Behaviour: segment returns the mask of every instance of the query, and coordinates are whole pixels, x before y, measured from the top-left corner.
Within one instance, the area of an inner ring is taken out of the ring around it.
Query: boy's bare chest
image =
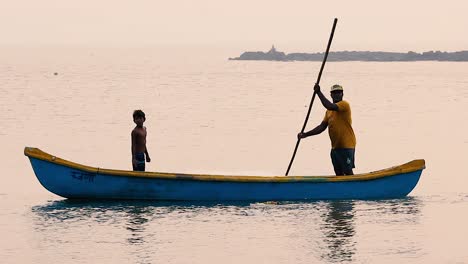
[[[145,138],[147,133],[145,129],[135,129],[134,132],[135,136],[139,137],[137,138],[143,138],[141,137]]]

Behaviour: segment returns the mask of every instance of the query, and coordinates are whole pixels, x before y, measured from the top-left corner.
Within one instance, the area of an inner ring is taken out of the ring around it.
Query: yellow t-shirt
[[[356,144],[356,140],[354,132],[352,126],[351,109],[349,103],[345,101],[341,101],[335,104],[338,106],[338,111],[327,110],[323,121],[328,123],[328,130],[331,141],[332,149],[341,148],[355,148]]]

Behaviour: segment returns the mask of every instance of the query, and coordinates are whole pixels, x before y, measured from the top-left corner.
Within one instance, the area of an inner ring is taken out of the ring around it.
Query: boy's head
[[[138,125],[142,125],[143,123],[143,121],[144,123],[146,119],[145,117],[145,113],[141,110],[135,110],[133,113],[133,118],[134,122]]]

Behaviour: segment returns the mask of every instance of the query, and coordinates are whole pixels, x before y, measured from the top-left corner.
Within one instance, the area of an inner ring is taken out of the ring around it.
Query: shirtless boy
[[[134,171],[145,171],[145,156],[146,158],[146,163],[151,161],[148,151],[146,147],[146,139],[147,133],[146,129],[143,125],[146,119],[145,114],[142,110],[135,110],[133,114],[133,119],[136,126],[132,131],[131,136],[131,140],[132,144],[131,148],[132,154],[132,163]]]

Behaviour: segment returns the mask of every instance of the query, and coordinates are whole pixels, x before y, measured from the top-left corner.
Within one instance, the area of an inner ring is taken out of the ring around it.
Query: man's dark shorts
[[[353,148],[339,148],[335,149],[332,149],[330,154],[336,175],[342,175],[347,174],[352,171],[353,168],[355,168],[355,149]]]
[[[143,153],[137,153],[135,154],[136,164],[133,164],[133,170],[136,171],[145,171],[145,154]]]

